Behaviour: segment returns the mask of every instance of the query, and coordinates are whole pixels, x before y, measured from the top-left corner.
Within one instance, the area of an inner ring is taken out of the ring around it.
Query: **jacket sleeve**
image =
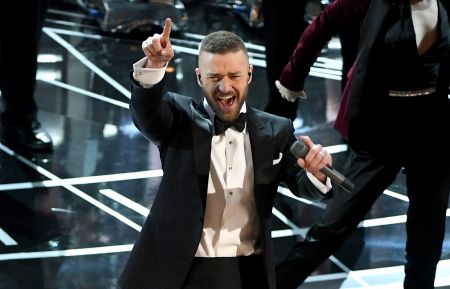
[[[323,10],[304,31],[289,61],[284,68],[279,81],[287,88],[294,91],[299,91],[304,89],[304,83],[306,78],[309,73],[311,67],[316,60],[325,44],[330,40],[332,36],[336,35],[341,31],[345,29],[354,29],[355,25],[360,26],[364,18],[370,0],[336,0],[327,6]]]
[[[278,183],[288,188],[295,195],[312,201],[316,201],[327,198],[332,193],[323,194],[312,182],[307,175],[306,171],[297,164],[297,159],[290,151],[291,146],[296,140],[294,133],[294,128],[291,120],[278,118],[281,120],[277,122],[276,137],[275,150],[282,152],[282,159],[280,163],[281,167],[280,171],[278,173]]]
[[[163,94],[164,83],[164,79],[150,88],[145,88],[138,84],[131,75],[131,92],[130,109],[133,121],[133,122],[138,129],[144,136],[155,144],[159,146],[164,140],[173,135],[173,131],[179,127],[178,121],[179,123],[180,113],[176,109],[175,101],[172,93]]]

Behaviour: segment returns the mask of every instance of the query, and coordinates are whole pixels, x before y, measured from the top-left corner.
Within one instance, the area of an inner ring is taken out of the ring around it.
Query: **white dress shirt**
[[[259,235],[259,227],[253,191],[254,181],[252,156],[249,136],[246,126],[242,132],[229,128],[222,135],[213,135],[211,146],[211,158],[203,232],[196,256],[201,257],[227,257],[247,255],[259,253],[260,249],[256,243]],[[215,113],[205,100],[203,104],[211,120],[214,120]],[[240,112],[246,113],[245,102]]]
[[[259,238],[259,226],[254,197],[254,184],[253,165],[249,135],[246,126],[242,132],[229,128],[222,134],[213,136],[211,142],[211,157],[203,232],[196,254],[197,257],[225,257],[244,256],[252,254],[257,254],[262,250],[257,242]],[[132,65],[134,69],[133,77],[144,87],[149,88],[164,78],[165,67],[160,69],[145,69],[146,57]],[[331,181],[327,178],[327,185],[323,184],[311,174],[307,174],[315,186],[325,194],[331,189]],[[213,126],[215,113],[204,98],[203,104],[209,116],[209,120]],[[246,112],[245,102],[240,112]]]

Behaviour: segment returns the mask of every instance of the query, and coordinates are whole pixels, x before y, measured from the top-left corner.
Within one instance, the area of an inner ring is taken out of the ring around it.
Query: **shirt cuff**
[[[312,174],[309,172],[307,172],[307,175],[310,180],[321,193],[326,194],[332,189],[331,179],[328,176],[325,183],[325,185]]]
[[[166,66],[167,68],[168,62],[164,67],[160,68],[145,68],[146,63],[148,58],[144,57],[142,59],[133,64],[133,77],[142,87],[146,88],[150,88],[154,85],[160,82],[163,78],[165,74]]]

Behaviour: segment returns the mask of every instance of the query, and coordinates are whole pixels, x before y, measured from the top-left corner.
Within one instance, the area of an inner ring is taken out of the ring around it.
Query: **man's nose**
[[[220,91],[225,92],[226,92],[230,91],[232,87],[232,83],[230,79],[227,77],[223,77],[220,82],[219,85],[219,87]]]

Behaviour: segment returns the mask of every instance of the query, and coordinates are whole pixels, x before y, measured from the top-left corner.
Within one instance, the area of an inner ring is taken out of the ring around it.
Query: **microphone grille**
[[[291,153],[297,158],[304,158],[308,152],[309,150],[309,148],[303,143],[299,141],[295,141],[292,145],[290,149]]]

